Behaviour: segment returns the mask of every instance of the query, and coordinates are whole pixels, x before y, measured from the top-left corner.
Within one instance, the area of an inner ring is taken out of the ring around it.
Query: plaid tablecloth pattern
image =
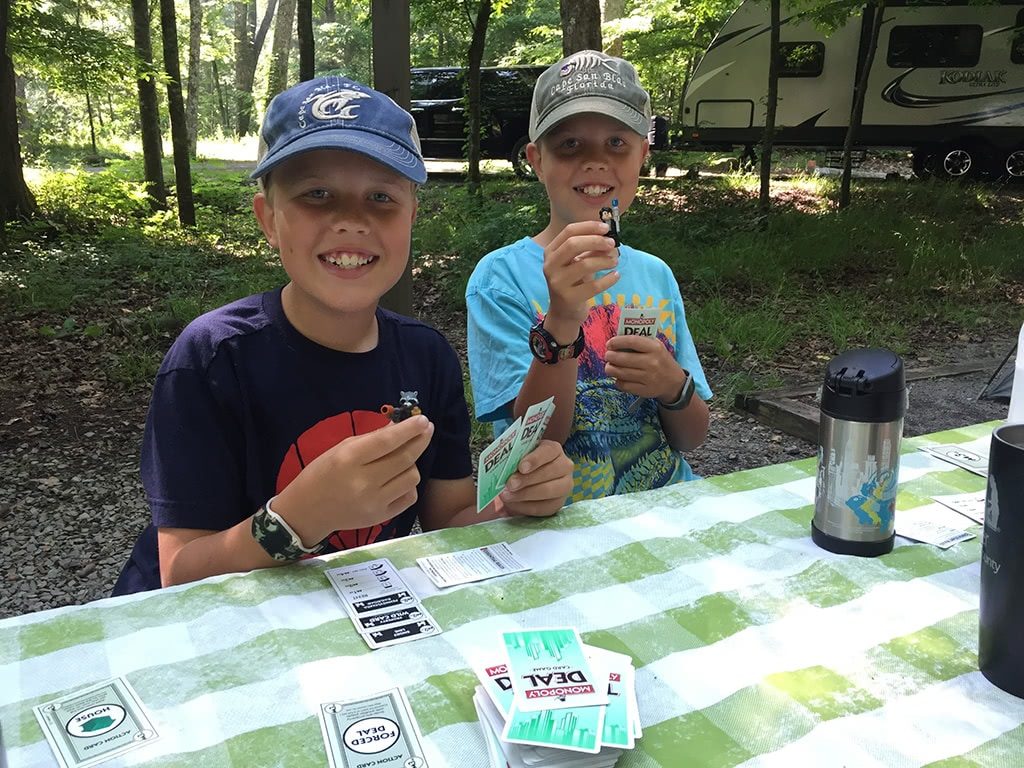
[[[109,764],[164,766],[322,766],[327,762],[315,714],[318,702],[404,686],[428,743],[431,768],[485,766],[487,760],[471,700],[475,680],[470,664],[500,652],[499,631],[518,627],[576,626],[588,643],[629,654],[634,658],[644,736],[619,766],[676,768],[732,766],[1024,766],[1024,702],[993,687],[976,671],[980,538],[944,550],[899,539],[892,554],[874,559],[833,556],[810,541],[816,463],[811,459],[726,475],[651,492],[574,504],[552,519],[503,521],[408,538],[287,568],[223,577],[153,593],[0,620],[0,719],[11,768],[55,764],[32,713],[32,705],[104,678],[124,675],[136,689],[160,732],[161,740]],[[322,573],[324,568],[384,556],[391,559],[446,631],[439,636],[374,652],[362,642]],[[918,444],[972,441],[991,432],[991,423],[904,441],[898,510],[928,503],[930,495],[984,490],[984,480],[914,449]],[[533,571],[438,592],[416,566],[415,558],[508,540]]]

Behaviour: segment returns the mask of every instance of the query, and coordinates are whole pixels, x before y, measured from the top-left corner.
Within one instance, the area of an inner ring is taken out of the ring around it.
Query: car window
[[[413,71],[411,77],[411,100],[440,100],[461,98],[461,80],[457,69],[428,69]]]

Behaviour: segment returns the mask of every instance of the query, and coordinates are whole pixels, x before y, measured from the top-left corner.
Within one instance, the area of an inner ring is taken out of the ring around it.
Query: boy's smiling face
[[[286,291],[286,313],[299,331],[314,338],[325,332],[321,326],[349,313],[373,313],[381,296],[399,280],[409,259],[411,232],[417,209],[415,185],[410,180],[361,154],[343,150],[316,150],[294,156],[272,170],[268,192],[255,195],[254,210],[269,244],[279,250],[282,264],[291,281]]]
[[[598,114],[588,113],[572,117],[558,124],[527,149],[528,158],[546,189],[551,209],[551,223],[549,227],[553,234],[574,222],[599,219],[601,207],[611,207],[612,199],[618,199],[620,212],[627,210],[635,196],[641,167],[648,154],[648,140],[612,118]]]

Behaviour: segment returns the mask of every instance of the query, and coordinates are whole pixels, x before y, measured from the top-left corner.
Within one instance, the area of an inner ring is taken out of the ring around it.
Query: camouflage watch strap
[[[286,562],[298,560],[304,555],[317,554],[324,549],[324,542],[319,543],[310,548],[305,547],[299,537],[278,514],[272,511],[269,500],[252,516],[251,531],[253,537],[275,561]]]

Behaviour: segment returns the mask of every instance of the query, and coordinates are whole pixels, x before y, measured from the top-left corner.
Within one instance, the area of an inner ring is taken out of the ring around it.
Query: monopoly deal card
[[[524,712],[552,709],[604,705],[608,703],[607,678],[598,676],[587,658],[577,631],[572,628],[552,628],[503,632],[502,637],[508,659],[508,672],[514,695],[514,707]]]

